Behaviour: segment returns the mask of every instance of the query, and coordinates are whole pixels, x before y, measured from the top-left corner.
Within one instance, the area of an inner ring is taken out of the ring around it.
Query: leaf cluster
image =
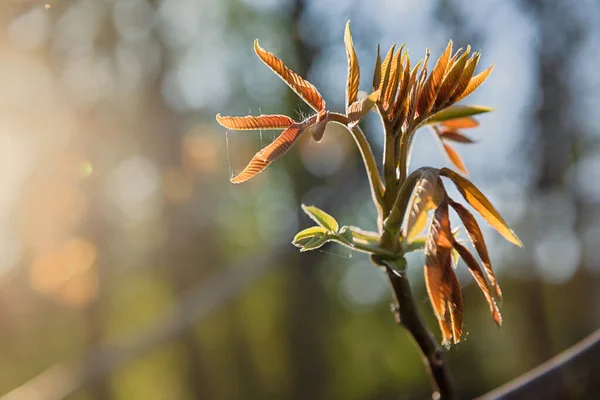
[[[445,189],[442,178],[452,181],[468,204],[476,211],[509,242],[521,246],[520,241],[485,195],[468,178],[465,164],[451,143],[471,144],[475,142],[462,131],[480,126],[474,116],[491,111],[488,107],[456,104],[474,91],[486,80],[494,66],[475,74],[480,58],[480,52],[471,53],[470,47],[453,52],[452,40],[432,67],[429,66],[430,52],[413,64],[405,47],[393,45],[382,59],[378,46],[375,66],[368,95],[359,98],[361,72],[348,22],[344,36],[348,64],[344,114],[327,110],[325,101],[315,86],[291,70],[273,54],[265,50],[255,41],[254,50],[259,58],[316,112],[299,122],[285,115],[267,115],[234,117],[217,115],[217,121],[226,128],[236,130],[283,129],[282,133],[271,143],[257,152],[241,173],[231,179],[232,183],[241,183],[257,175],[275,160],[288,151],[301,135],[308,132],[318,142],[323,138],[328,123],[342,124],[354,138],[364,162],[375,207],[378,212],[378,232],[370,232],[354,226],[340,226],[333,216],[314,206],[302,206],[304,211],[317,224],[298,232],[292,243],[303,251],[315,250],[330,241],[388,260],[401,260],[408,251],[423,250],[426,257],[424,268],[427,291],[441,330],[444,343],[458,342],[462,334],[463,307],[461,289],[453,269],[457,259],[462,258],[488,303],[494,321],[499,325],[503,322],[496,302],[501,296],[501,291],[493,270],[482,232],[474,216],[467,208],[450,198]],[[422,167],[409,174],[409,159],[414,135],[421,127],[430,127],[445,153],[458,172],[445,168]],[[384,153],[381,165],[375,161],[371,148],[359,124],[370,110],[379,115],[384,132]],[[481,262],[459,241],[451,227],[449,212],[451,207],[458,215]]]

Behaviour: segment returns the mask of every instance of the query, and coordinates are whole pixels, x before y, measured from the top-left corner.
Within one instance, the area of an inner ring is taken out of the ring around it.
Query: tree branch
[[[536,398],[552,399],[580,397],[566,391],[570,388],[575,388],[580,395],[594,393],[595,391],[589,388],[599,377],[596,367],[600,358],[600,328],[583,340],[530,371],[479,398],[479,400]],[[569,382],[564,380],[570,376],[576,381]]]
[[[394,263],[371,256],[373,263],[383,268],[386,273],[394,294],[395,300],[393,311],[396,317],[396,321],[406,329],[415,341],[421,351],[424,363],[428,368],[434,391],[431,398],[447,400],[456,398],[456,394],[450,373],[446,364],[443,350],[426,326],[418,312],[405,271],[406,263],[405,259],[401,258]]]

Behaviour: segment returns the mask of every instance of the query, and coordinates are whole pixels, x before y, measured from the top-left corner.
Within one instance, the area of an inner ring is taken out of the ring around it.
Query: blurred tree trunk
[[[197,204],[191,201],[181,204],[171,204],[163,189],[163,206],[162,215],[165,221],[165,239],[158,251],[157,256],[168,283],[172,288],[174,296],[178,298],[196,283],[204,278],[209,271],[201,268],[203,266],[215,266],[221,263],[214,251],[218,247],[210,241],[211,236],[209,232],[203,232],[191,216],[190,204]],[[161,65],[159,74],[148,88],[146,95],[144,126],[145,142],[152,146],[149,150],[159,164],[160,173],[181,167],[181,127],[177,120],[182,117],[177,115],[165,104],[161,86],[166,72],[169,48],[162,42],[159,31],[155,31],[154,37],[159,45],[161,54]],[[212,398],[206,372],[206,367],[200,342],[196,337],[195,326],[190,326],[190,328],[182,332],[178,340],[185,347],[185,357],[183,361],[186,375],[181,378],[185,381],[191,398],[208,400]],[[156,10],[160,5],[158,1],[152,1]]]
[[[573,99],[575,95],[571,78],[577,75],[575,59],[583,37],[583,25],[567,3],[554,0],[536,0],[532,1],[520,1],[521,6],[531,17],[537,27],[539,40],[537,59],[534,63],[537,73],[538,82],[535,86],[539,89],[538,106],[533,123],[537,134],[530,144],[534,167],[537,171],[534,183],[534,199],[540,199],[550,194],[570,192],[569,184],[566,180],[567,169],[574,162],[573,157],[581,134],[579,124],[573,112]],[[522,302],[528,309],[530,325],[528,331],[533,333],[529,346],[539,362],[548,359],[557,352],[557,346],[550,334],[552,320],[551,307],[552,300],[545,285],[541,270],[527,292],[527,298]],[[580,202],[575,199],[576,219],[580,220],[583,216]],[[538,225],[537,237],[543,234],[544,227]],[[564,382],[561,387],[565,396],[568,392]],[[539,210],[542,215],[553,210]],[[569,193],[575,198],[577,193]],[[577,318],[575,311],[572,317]],[[581,271],[581,265],[577,268]]]
[[[322,252],[315,251],[306,253],[293,253],[286,267],[288,271],[287,308],[287,323],[291,378],[290,399],[317,399],[326,398],[327,368],[327,359],[323,342],[325,329],[324,324],[327,319],[325,313],[327,301],[324,290],[318,278],[317,271],[322,258]],[[296,71],[302,76],[306,77],[314,58],[314,49],[303,41],[298,31],[298,26],[305,8],[305,1],[295,0],[291,15],[291,35],[299,66]],[[292,169],[296,176],[292,177],[296,198],[300,200],[311,188],[318,184],[318,180],[308,176],[301,164]],[[299,100],[294,94],[290,108],[296,108]]]

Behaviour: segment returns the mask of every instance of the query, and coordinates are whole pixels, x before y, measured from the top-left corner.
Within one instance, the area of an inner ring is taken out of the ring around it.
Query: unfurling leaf
[[[354,246],[353,232],[351,230],[348,226],[343,226],[335,235],[336,238],[340,241],[344,243],[349,246]]]
[[[339,229],[339,225],[335,218],[330,215],[324,211],[315,206],[308,206],[303,204],[302,207],[303,210],[314,222],[332,232],[337,232]]]
[[[458,119],[492,111],[494,110],[488,107],[480,106],[455,105],[446,108],[438,112],[424,122],[426,124],[440,123],[451,120]]]
[[[253,177],[264,170],[269,164],[288,150],[304,130],[308,123],[312,123],[314,121],[309,121],[301,123],[295,123],[281,133],[273,142],[256,153],[250,162],[242,172],[230,180],[233,183],[241,183]]]
[[[508,241],[522,248],[522,243],[515,234],[509,227],[496,209],[480,190],[467,179],[452,171],[446,168],[441,168],[440,174],[449,178],[452,180],[467,202],[481,214],[488,222],[494,228]]]
[[[472,214],[464,207],[460,204],[451,200],[450,204],[456,212],[461,220],[483,264],[487,274],[488,278],[498,297],[501,298],[502,294],[494,273],[492,267],[491,262],[485,242],[484,237],[476,220]]]
[[[410,67],[410,57],[406,53],[403,75],[401,79],[401,83],[399,88],[397,97],[392,109],[390,112],[394,119],[393,123],[396,124],[402,121],[402,112],[405,108],[406,101],[410,87],[410,75],[411,71]]]
[[[492,316],[495,322],[499,327],[502,323],[502,318],[496,303],[491,294],[482,270],[473,255],[463,246],[459,243],[455,241],[454,243],[454,247],[460,255],[469,269],[475,281],[489,305]]]
[[[457,97],[455,101],[457,102],[471,94],[474,91],[485,81],[495,66],[493,65],[487,69],[472,78],[471,79],[466,89],[459,95]]]
[[[362,241],[374,245],[378,245],[381,239],[380,236],[377,232],[369,231],[363,229],[355,226],[348,226],[348,228],[351,232],[354,240]]]
[[[446,49],[437,61],[436,64],[431,73],[425,82],[423,87],[419,95],[419,98],[417,106],[417,114],[421,116],[425,115],[432,107],[438,95],[452,51],[452,40],[448,44]]]
[[[301,247],[300,252],[303,252],[313,250],[319,248],[329,241],[330,241],[330,237],[328,235],[324,234],[318,234],[314,236],[308,241],[308,242]]]
[[[450,299],[452,290],[445,266],[450,256],[453,241],[450,226],[447,203],[443,202],[435,211],[425,249],[425,255],[426,259],[425,268],[425,282],[430,300],[437,318],[441,320],[446,320],[447,304],[448,299]]]
[[[380,91],[378,90],[360,100],[353,103],[348,109],[348,126],[351,128],[357,125],[362,119],[372,109],[376,102],[378,97],[379,97]]]
[[[451,264],[451,251],[454,240],[451,232],[447,201],[443,201],[435,211],[425,249],[426,262],[424,270],[426,289],[442,331],[444,344],[449,344],[451,340],[458,344],[462,331],[462,317],[463,309],[462,296],[459,284]]]
[[[402,46],[396,53],[393,58],[391,64],[389,82],[385,92],[382,96],[383,100],[383,109],[387,112],[394,101],[397,93],[398,87],[403,70],[402,67],[402,61],[403,57],[402,54],[404,46]]]
[[[439,193],[444,189],[438,186],[439,171],[436,169],[429,169],[424,171],[415,185],[409,207],[406,225],[405,235],[407,243],[410,243],[422,233],[425,228],[428,218],[428,212],[438,206],[442,199],[443,193]]]
[[[301,247],[307,243],[311,239],[315,236],[319,235],[323,235],[327,233],[327,229],[321,226],[313,226],[303,230],[296,234],[292,242],[296,247]]]
[[[459,257],[459,255],[454,246],[451,253],[452,265],[455,269],[456,268],[458,263]],[[455,241],[460,231],[460,227],[457,227],[452,230],[452,235],[454,239]]]
[[[222,116],[218,113],[215,118],[219,124],[226,128],[234,130],[263,130],[284,129],[296,122],[291,118],[284,115],[270,115],[248,116],[237,117],[227,116]]]
[[[460,79],[449,100],[450,103],[452,104],[456,102],[459,95],[463,93],[467,87],[474,73],[478,63],[480,57],[480,53],[476,51],[467,62],[463,71],[461,75]]]
[[[438,95],[434,104],[434,108],[438,108],[447,104],[459,83],[467,61],[468,55],[470,52],[470,46],[468,46],[466,51],[455,61],[455,57],[459,54],[460,49],[449,63],[448,70],[441,85]]]
[[[360,75],[360,70],[358,60],[354,48],[350,28],[350,21],[347,21],[344,39],[348,63],[347,83],[346,98],[346,111],[350,105],[356,101],[359,87]]]
[[[475,143],[472,139],[453,129],[442,129],[437,132],[440,138],[440,139],[452,141],[460,143],[468,144]]]
[[[372,90],[374,91],[378,90],[381,78],[381,63],[380,46],[378,43],[377,50],[377,55],[374,70],[372,85]]]
[[[314,140],[318,143],[322,140],[328,121],[328,115],[326,110],[322,110],[319,114],[317,118],[317,122],[307,127],[307,132],[312,136]]]
[[[381,79],[378,88],[380,91],[378,101],[381,101],[385,94],[389,81],[391,66],[394,53],[396,44],[394,44],[390,49],[387,54],[381,66]]]
[[[467,175],[468,177],[468,172],[464,163],[462,159],[456,150],[451,146],[449,144],[443,143],[443,147],[447,155],[452,163],[463,175]]]
[[[465,117],[461,118],[455,119],[445,121],[440,124],[446,127],[453,129],[463,129],[474,128],[479,126],[479,122],[475,119],[471,117]]]
[[[459,343],[462,335],[463,311],[463,306],[462,293],[458,279],[452,267],[450,258],[448,258],[445,268],[450,279],[452,291],[448,306],[450,313],[451,326],[453,335],[453,340],[454,344]]]
[[[254,49],[259,58],[270,68],[300,97],[310,106],[316,111],[320,111],[326,108],[326,104],[322,97],[315,87],[310,83],[291,70],[286,67],[284,63],[273,54],[265,50],[259,46],[258,40],[255,40],[254,45]]]

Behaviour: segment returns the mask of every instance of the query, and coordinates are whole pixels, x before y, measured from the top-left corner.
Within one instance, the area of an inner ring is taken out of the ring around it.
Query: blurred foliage
[[[10,0],[0,3],[0,319],[0,396],[57,364],[77,362],[103,348],[126,355],[131,337],[142,339],[155,321],[184,321],[192,308],[181,299],[197,291],[217,304],[189,324],[85,384],[71,398],[167,399],[288,398],[395,399],[427,396],[429,386],[416,349],[391,316],[385,279],[365,258],[328,244],[318,251],[299,254],[291,243],[294,233],[313,224],[299,209],[302,202],[335,211],[336,220],[369,228],[374,215],[363,170],[349,138],[333,128],[318,145],[304,137],[286,158],[241,188],[228,181],[259,148],[274,139],[272,132],[226,132],[213,121],[215,113],[306,113],[298,100],[251,52],[255,37],[318,87],[332,108],[343,109],[346,62],[342,37],[345,20],[351,18],[358,58],[370,71],[376,44],[402,40],[415,50],[435,43],[434,54],[452,37],[459,47],[470,41],[485,49],[483,64],[497,64],[486,85],[473,96],[498,109],[472,135],[478,150],[464,155],[466,166],[524,241],[525,250],[514,250],[496,240],[489,244],[504,294],[502,328],[498,330],[489,317],[486,303],[468,276],[457,270],[464,290],[466,340],[447,354],[460,394],[469,399],[517,376],[584,337],[600,323],[600,238],[599,141],[597,54],[600,12],[595,2],[495,1],[466,5],[455,0],[402,2],[375,7],[367,2],[340,2],[252,0],[233,1],[199,0]],[[210,278],[232,268],[234,277],[261,266],[265,274],[229,297]],[[417,135],[413,165],[445,165],[435,145],[424,135]],[[423,286],[421,257],[408,258],[412,284],[430,326],[435,326]],[[364,128],[375,143],[379,134],[368,116]],[[46,398],[39,392],[21,398]]]

